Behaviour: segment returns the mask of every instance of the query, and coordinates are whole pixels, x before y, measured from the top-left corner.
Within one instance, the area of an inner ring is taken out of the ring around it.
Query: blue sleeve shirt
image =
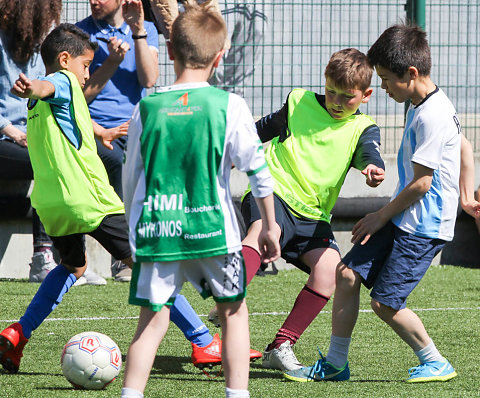
[[[129,44],[130,49],[112,77],[93,101],[88,105],[92,119],[105,128],[115,127],[129,120],[135,106],[146,93],[146,91],[139,82],[136,69],[135,52],[134,48],[135,44],[130,27],[124,22],[119,28],[115,28],[103,21],[95,20],[90,16],[76,24],[90,35],[90,40],[98,43],[99,47],[90,66],[90,73],[93,74],[103,63],[109,55],[108,44],[101,40],[116,37]],[[149,46],[158,49],[158,33],[153,23],[145,21],[144,25],[147,32],[147,42]]]

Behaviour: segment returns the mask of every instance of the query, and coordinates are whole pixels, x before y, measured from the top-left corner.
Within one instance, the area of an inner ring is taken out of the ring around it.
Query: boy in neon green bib
[[[309,274],[309,279],[299,294],[289,315],[277,333],[273,342],[266,347],[263,357],[263,367],[285,371],[301,368],[292,348],[298,339],[327,303],[335,287],[335,267],[340,261],[340,254],[330,224],[331,212],[349,169],[354,166],[364,174],[368,185],[374,187],[380,184],[384,177],[384,164],[379,152],[380,135],[379,128],[372,119],[358,110],[359,106],[369,101],[372,91],[370,84],[373,70],[364,54],[357,50],[350,48],[333,53],[325,71],[325,96],[303,89],[295,89],[288,95],[285,105],[278,111],[261,119],[256,125],[258,134],[262,142],[272,141],[266,152],[266,159],[274,181],[276,232],[280,240],[283,258]],[[247,281],[251,280],[260,266],[257,237],[262,225],[257,208],[248,191],[242,201],[242,213],[248,232],[242,243],[247,269]]]

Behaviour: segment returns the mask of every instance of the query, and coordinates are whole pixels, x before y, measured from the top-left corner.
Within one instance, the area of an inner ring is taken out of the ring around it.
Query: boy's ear
[[[415,80],[419,75],[418,69],[414,66],[410,66],[408,69],[408,73],[411,80]]]
[[[169,60],[173,61],[175,59],[172,45],[170,40],[168,40],[166,41],[167,47],[167,51],[169,56]]]
[[[216,68],[218,67],[221,60],[225,52],[225,49],[221,49],[223,50],[219,51],[214,59],[213,67]]]
[[[63,69],[67,69],[69,60],[70,59],[70,55],[67,51],[64,51],[60,52],[57,58],[60,66]]]
[[[364,91],[362,101],[360,102],[365,103],[367,103],[371,97],[372,93],[373,93],[373,89],[371,88],[369,88]]]

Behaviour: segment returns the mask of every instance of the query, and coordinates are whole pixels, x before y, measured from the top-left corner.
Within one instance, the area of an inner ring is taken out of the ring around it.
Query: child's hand
[[[108,44],[109,58],[113,61],[119,64],[124,60],[126,54],[130,49],[129,43],[121,40],[116,37],[111,37]]]
[[[260,252],[261,258],[264,263],[269,263],[274,261],[280,257],[281,250],[280,249],[279,239],[277,235],[274,231],[264,231],[263,228],[258,238]]]
[[[385,172],[383,169],[376,166],[372,164],[369,164],[365,169],[361,171],[362,174],[366,176],[366,184],[370,186],[371,187],[376,187],[382,183],[385,177]]]
[[[20,73],[19,77],[15,82],[12,88],[11,89],[11,93],[18,96],[18,97],[25,98],[30,98],[32,94],[32,81],[26,77],[26,75],[22,73]]]
[[[479,202],[475,200],[470,202],[469,202],[462,205],[463,210],[468,214],[475,218],[476,219],[480,220],[480,202]]]
[[[355,224],[352,230],[352,235],[351,242],[355,244],[359,242],[362,246],[369,240],[372,235],[383,227],[386,223],[386,221],[383,221],[378,212],[373,213],[369,213],[363,218]]]
[[[113,128],[107,129],[98,129],[94,132],[99,139],[102,144],[108,149],[113,150],[112,141],[122,136],[126,136],[128,131],[129,124],[130,120],[120,125]]]

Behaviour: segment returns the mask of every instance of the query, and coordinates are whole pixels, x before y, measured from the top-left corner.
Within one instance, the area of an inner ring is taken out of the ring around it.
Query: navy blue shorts
[[[304,254],[314,249],[321,248],[331,248],[339,252],[339,249],[334,237],[330,224],[324,221],[313,220],[299,216],[295,216],[293,212],[281,198],[274,194],[275,215],[276,223],[280,226],[281,230],[280,244],[282,257],[288,262],[305,272],[310,274],[310,268],[301,261],[300,257]],[[253,222],[261,219],[260,213],[253,196],[250,191],[245,197],[242,202],[241,210],[247,231]]]
[[[356,244],[342,260],[345,265],[356,272],[362,277],[364,285],[371,290],[370,296],[382,304],[397,310],[405,308],[407,298],[425,274],[433,259],[445,245],[445,240],[419,237],[403,231],[390,222],[386,226],[372,235],[365,245]]]
[[[112,214],[105,217],[97,228],[93,231],[87,234],[91,236],[96,240],[117,260],[122,260],[131,256],[131,251],[128,236],[128,226],[125,218],[125,214]],[[78,233],[69,235],[56,237],[51,237],[55,247],[59,252],[62,263],[75,267],[83,267],[86,261],[85,256],[85,234]]]

